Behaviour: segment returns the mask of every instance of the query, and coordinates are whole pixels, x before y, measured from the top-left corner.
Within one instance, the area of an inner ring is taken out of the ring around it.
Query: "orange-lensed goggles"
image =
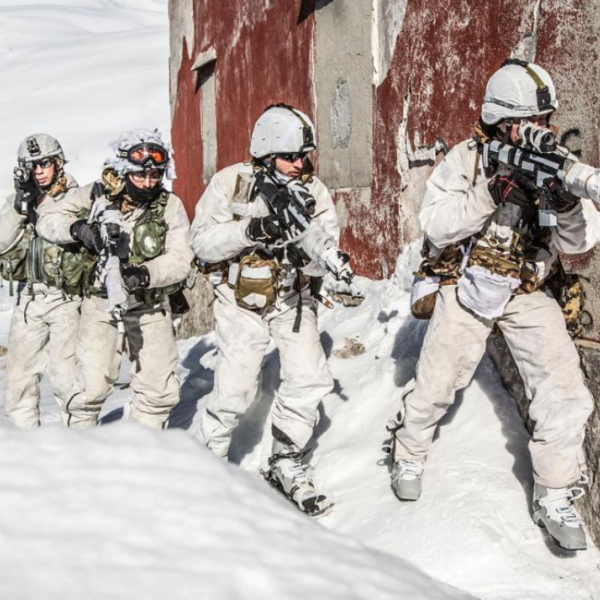
[[[126,150],[119,149],[119,156],[126,159],[133,164],[145,167],[149,166],[151,164],[157,167],[162,167],[166,165],[168,161],[168,153],[165,148],[157,144],[142,143],[144,144],[138,144]]]

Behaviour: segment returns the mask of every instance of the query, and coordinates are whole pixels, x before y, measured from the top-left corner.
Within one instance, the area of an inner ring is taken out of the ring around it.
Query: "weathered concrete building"
[[[171,0],[171,73],[172,133],[178,168],[176,190],[191,211],[214,171],[247,157],[251,126],[268,103],[285,101],[312,115],[317,125],[319,175],[333,192],[343,227],[342,247],[350,250],[358,273],[377,278],[390,276],[400,249],[420,234],[417,217],[424,184],[441,152],[469,135],[478,115],[487,79],[510,54],[535,61],[551,71],[561,104],[555,121],[562,129],[561,139],[586,162],[598,166],[600,63],[597,49],[600,38],[600,0],[449,0],[435,3],[418,0],[224,0]],[[592,253],[570,261],[571,266],[586,277],[589,307],[593,321],[586,330],[587,345],[584,356],[592,389],[600,399],[595,343],[600,341],[600,296],[597,292],[598,260]],[[590,462],[597,473],[600,433],[587,449]],[[588,515],[600,505],[600,487],[596,481]],[[501,370],[507,355],[501,351],[494,354]],[[600,419],[595,416],[590,429],[600,431]]]

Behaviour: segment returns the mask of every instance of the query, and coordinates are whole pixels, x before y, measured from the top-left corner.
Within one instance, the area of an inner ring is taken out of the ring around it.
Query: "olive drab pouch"
[[[155,258],[164,252],[166,235],[167,229],[164,223],[159,223],[151,221],[136,226],[133,231],[134,243],[134,255],[143,257],[143,259],[148,260]]]
[[[54,244],[45,244],[45,246],[42,250],[42,273],[43,281],[48,284],[61,289],[62,272],[61,274],[61,265],[63,254],[63,248]]]
[[[13,281],[26,281],[27,277],[26,266],[26,261],[31,233],[29,229],[24,227],[21,231],[17,239],[4,253],[0,254],[0,276],[5,280],[9,282],[9,294],[12,296],[14,292],[13,285]]]
[[[92,275],[98,258],[82,246],[72,250],[69,248],[64,248],[61,255],[60,267],[59,271],[60,277],[57,287],[63,290],[67,295],[80,295],[87,294],[92,284]]]
[[[26,266],[27,279],[29,283],[45,283],[46,279],[44,269],[44,256],[46,243],[43,239],[36,236],[30,240],[29,249],[28,253],[27,253]]]
[[[244,256],[239,262],[231,265],[229,271],[228,283],[234,290],[236,300],[239,306],[252,310],[260,310],[274,304],[276,298],[279,280],[280,267],[275,259],[261,257],[256,253],[251,253]]]

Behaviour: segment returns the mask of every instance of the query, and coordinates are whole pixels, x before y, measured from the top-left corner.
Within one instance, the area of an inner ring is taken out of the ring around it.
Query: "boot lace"
[[[582,521],[576,513],[573,506],[573,502],[579,499],[585,495],[585,490],[580,487],[574,487],[570,488],[562,488],[548,494],[538,500],[539,505],[549,509],[553,510],[564,524],[573,527],[582,527]]]
[[[409,479],[407,480],[415,479],[422,473],[423,469],[422,463],[415,461],[407,460],[403,460],[396,463],[396,467],[397,479]]]
[[[301,461],[310,451],[310,447],[300,452],[279,453],[270,457],[268,462],[270,468],[272,468],[281,461],[286,461],[285,468],[285,473],[294,483],[299,484],[305,483],[312,484],[312,482],[307,472],[313,469],[308,465],[303,465]]]

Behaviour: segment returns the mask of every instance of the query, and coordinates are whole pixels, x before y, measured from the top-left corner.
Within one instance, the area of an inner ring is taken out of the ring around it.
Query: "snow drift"
[[[368,600],[403,598],[414,600],[470,598],[434,581],[401,559],[366,548],[363,544],[329,530],[304,517],[257,478],[219,460],[180,430],[158,433],[130,424],[116,424],[85,433],[51,426],[25,433],[2,429],[0,441],[0,565],[0,597],[12,599],[117,599],[212,598],[237,600],[258,598]]]

